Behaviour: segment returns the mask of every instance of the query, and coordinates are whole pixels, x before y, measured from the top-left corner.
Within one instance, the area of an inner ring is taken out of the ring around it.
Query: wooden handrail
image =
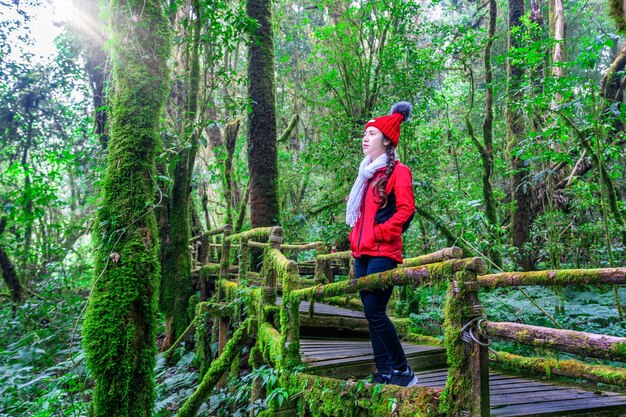
[[[190,242],[194,242],[202,239],[203,236],[206,237],[222,234],[226,228],[230,227],[229,225],[225,225],[218,228],[207,231],[190,239]]]
[[[458,259],[463,256],[463,252],[461,248],[454,246],[453,247],[445,248],[432,253],[411,258],[406,258],[400,266],[403,267],[410,267],[423,265],[431,263],[435,263],[440,262],[451,259]]]
[[[527,345],[550,348],[565,352],[591,357],[626,362],[626,338],[575,331],[555,329],[510,322],[485,322],[483,326],[489,336],[508,339]]]
[[[292,292],[293,302],[310,298],[317,300],[327,297],[349,294],[362,290],[384,289],[398,285],[419,285],[426,283],[442,281],[448,278],[451,273],[468,269],[477,273],[484,272],[487,267],[482,258],[469,258],[458,260],[450,260],[438,263],[425,265],[416,267],[398,268],[385,272],[373,274],[357,279],[343,281],[311,288],[306,288]]]
[[[529,272],[509,272],[479,276],[478,281],[481,287],[492,287],[490,288],[513,286],[554,285],[586,285],[609,284],[626,284],[626,267],[619,268],[583,269],[561,270],[533,271]]]
[[[327,243],[319,241],[307,243],[299,244],[282,244],[281,246],[281,250],[293,250],[300,251],[313,250],[317,250],[321,247],[325,247]]]
[[[254,237],[269,237],[270,233],[271,233],[272,227],[262,227],[260,228],[250,229],[250,230],[228,236],[225,240],[231,242],[237,240],[248,240]]]

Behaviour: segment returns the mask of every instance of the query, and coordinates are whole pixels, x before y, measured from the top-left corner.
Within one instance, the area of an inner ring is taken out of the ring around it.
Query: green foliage
[[[3,324],[0,328],[0,388],[0,416],[34,416],[39,417],[86,416],[91,390],[83,353],[80,346],[81,340],[79,317],[84,305],[84,293],[89,290],[89,275],[75,273],[85,269],[83,265],[72,261],[56,268],[37,288],[42,298],[31,298],[17,309],[5,302],[0,309],[0,320]]]

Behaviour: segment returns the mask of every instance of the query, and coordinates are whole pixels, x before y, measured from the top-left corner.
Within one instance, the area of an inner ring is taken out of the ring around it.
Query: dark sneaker
[[[376,372],[376,373],[372,379],[371,383],[374,384],[388,384],[391,379],[391,374]]]
[[[397,370],[393,370],[390,381],[388,383],[392,385],[396,385],[404,387],[411,387],[416,385],[418,380],[411,368],[408,365],[407,368],[403,373]]]

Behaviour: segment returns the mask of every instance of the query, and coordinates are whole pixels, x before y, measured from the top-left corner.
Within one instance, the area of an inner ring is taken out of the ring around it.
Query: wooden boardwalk
[[[494,372],[490,374],[490,403],[492,416],[520,417],[545,416],[615,416],[626,417],[626,395],[612,392],[591,391],[575,387],[556,385],[546,382],[512,376]],[[321,333],[318,338],[300,339],[300,350],[303,363],[307,365],[307,372],[342,379],[366,377],[374,368],[371,346],[369,340],[358,340],[342,339],[330,340]],[[418,376],[418,386],[444,389],[447,374],[445,348],[403,343],[408,360]],[[364,320],[363,313],[316,302],[313,321],[324,316],[341,316]],[[303,301],[299,310],[304,314],[309,313],[309,304]]]

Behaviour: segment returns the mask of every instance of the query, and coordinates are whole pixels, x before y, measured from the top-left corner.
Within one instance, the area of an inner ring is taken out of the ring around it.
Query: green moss
[[[613,19],[619,32],[626,30],[626,25],[624,9],[624,5],[622,0],[609,0],[608,4],[609,6],[609,14]]]
[[[505,352],[498,352],[498,361],[494,363],[495,367],[518,373],[527,374],[546,374],[549,378],[551,374],[573,378],[580,378],[616,386],[622,388],[626,388],[626,369],[601,365],[592,365],[573,360],[566,360],[560,361],[555,359],[536,357],[525,357]]]
[[[226,301],[230,301],[234,300],[236,291],[240,286],[235,282],[223,279],[221,279],[217,282],[218,294],[218,299],[222,299]]]
[[[431,417],[440,416],[437,410],[437,398],[439,394],[438,390],[421,387],[408,389],[394,386],[366,385],[362,382],[344,381],[300,373],[289,375],[287,385],[293,405],[301,416],[307,415],[317,417],[397,416],[402,417]],[[395,403],[395,409],[392,413],[391,403]]]
[[[195,346],[196,362],[200,365],[199,373],[202,378],[210,366],[212,361],[212,357],[210,349],[210,342],[208,339],[207,331],[212,322],[212,317],[211,313],[212,311],[206,308],[207,303],[199,303],[196,307],[196,313],[194,319],[194,323],[196,331],[195,334]]]
[[[203,279],[208,280],[213,278],[219,276],[220,270],[220,264],[212,263],[207,263],[209,264],[204,264],[200,269],[200,275]]]
[[[626,343],[624,343],[618,342],[613,348],[612,350],[614,354],[621,356],[626,359]]]
[[[156,172],[156,150],[159,137],[160,119],[169,88],[170,25],[162,12],[161,2],[153,0],[141,1],[110,1],[112,21],[112,81],[110,137],[102,196],[93,234],[95,257],[95,278],[86,313],[83,331],[87,365],[95,382],[92,416],[151,416],[154,400],[154,366],[157,348],[155,343],[158,285],[160,271],[157,227],[153,209]],[[150,55],[145,53],[144,45],[153,45]]]
[[[336,296],[334,297],[329,297],[324,300],[324,302],[330,304],[338,306],[350,308],[360,310],[364,309],[363,308],[362,302],[357,298],[349,296]]]
[[[430,336],[414,333],[409,333],[403,336],[403,340],[408,342],[423,345],[440,346],[445,341]]]
[[[264,361],[277,369],[281,369],[283,362],[283,349],[281,346],[281,335],[270,323],[261,323],[258,329],[256,346],[259,350]]]
[[[196,390],[187,400],[181,408],[177,416],[180,417],[194,417],[202,404],[206,399],[213,388],[220,378],[229,368],[237,356],[241,354],[241,349],[247,337],[248,321],[241,324],[226,345],[221,355],[211,365]]]
[[[263,227],[251,229],[247,231],[235,234],[229,235],[226,239],[231,242],[238,240],[249,240],[253,238],[265,238],[269,237],[272,227]]]
[[[478,281],[482,287],[488,287],[492,288],[510,286],[533,285],[587,285],[610,284],[626,284],[626,274],[618,268],[607,268],[605,269],[577,269],[561,270],[518,272],[511,272],[479,276]]]
[[[445,388],[440,398],[439,411],[450,416],[460,416],[472,409],[471,399],[472,385],[471,373],[469,367],[470,363],[465,343],[461,339],[461,329],[469,318],[471,313],[468,309],[468,305],[466,299],[465,282],[476,280],[475,274],[468,271],[462,271],[455,274],[449,282],[444,311],[444,338],[447,352],[448,374]],[[452,279],[456,280],[459,293],[454,292]]]
[[[295,291],[291,295],[293,299],[304,300],[312,298],[316,300],[331,297],[341,296],[363,290],[369,291],[388,288],[397,285],[419,285],[423,283],[430,283],[444,281],[456,270],[461,269],[465,266],[466,260],[451,260],[417,267],[405,268],[399,268],[386,272],[373,274],[357,279],[353,279]]]

